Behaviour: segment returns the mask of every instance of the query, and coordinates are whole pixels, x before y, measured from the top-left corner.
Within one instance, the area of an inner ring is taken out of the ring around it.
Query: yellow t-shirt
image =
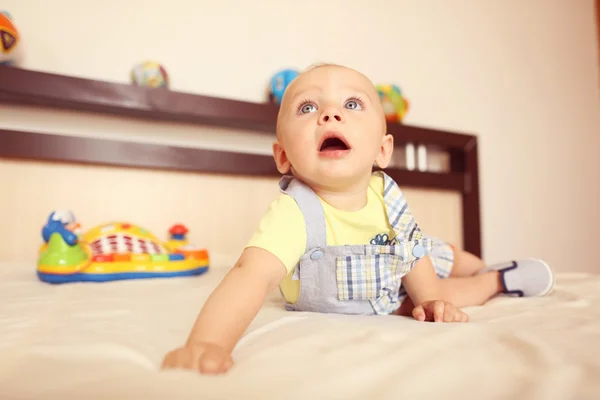
[[[282,193],[277,199],[272,202],[246,247],[258,247],[269,251],[281,260],[288,272],[286,276],[280,285],[281,292],[286,300],[291,303],[296,303],[299,292],[299,281],[291,279],[294,268],[306,250],[306,229],[303,215],[294,199],[290,196]],[[326,223],[326,242],[328,246],[364,244],[369,244],[373,240],[380,244],[387,244],[395,237],[395,233],[388,220],[384,200],[384,184],[383,177],[375,173],[371,178],[367,193],[367,204],[360,210],[347,212],[337,209],[320,199],[323,206]]]

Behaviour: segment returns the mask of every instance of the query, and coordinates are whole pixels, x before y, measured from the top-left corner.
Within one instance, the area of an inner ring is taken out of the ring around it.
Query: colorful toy
[[[190,245],[184,236],[188,233],[188,229],[182,224],[178,224],[171,227],[169,231],[171,236],[170,240],[166,242],[166,246],[172,251],[176,251],[178,248],[182,248]]]
[[[168,88],[169,84],[169,79],[165,68],[160,63],[152,61],[146,61],[135,66],[131,72],[131,78],[134,85],[153,88]]]
[[[174,225],[171,229],[171,240],[164,244],[151,233],[139,226],[124,222],[115,222],[97,226],[83,233],[71,212],[56,211],[51,213],[42,230],[43,243],[39,251],[37,266],[37,273],[40,280],[49,283],[63,283],[89,281],[102,282],[130,279],[163,278],[198,275],[207,271],[209,267],[208,250],[195,247],[189,244],[185,237],[188,230],[182,225]]]
[[[12,65],[15,61],[16,57],[15,57],[17,48],[19,47],[20,37],[17,29],[13,23],[10,14],[4,11],[0,11],[0,65]]]
[[[409,104],[407,99],[402,94],[401,90],[397,85],[391,84],[383,84],[379,85],[375,85],[384,109],[386,120],[393,123],[401,122],[409,109]]]
[[[271,102],[275,102],[276,104],[280,104],[282,100],[284,93],[286,89],[293,79],[294,79],[299,75],[299,71],[292,69],[284,69],[277,72],[271,79],[269,89],[269,98]]]

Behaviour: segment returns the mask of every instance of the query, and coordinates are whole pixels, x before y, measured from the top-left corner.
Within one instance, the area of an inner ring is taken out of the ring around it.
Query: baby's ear
[[[291,166],[284,149],[278,141],[273,142],[273,154],[274,158],[278,171],[282,174],[287,174],[290,170]]]
[[[392,135],[387,134],[383,137],[379,153],[375,161],[378,167],[383,169],[387,167],[390,162],[394,147],[394,140]]]

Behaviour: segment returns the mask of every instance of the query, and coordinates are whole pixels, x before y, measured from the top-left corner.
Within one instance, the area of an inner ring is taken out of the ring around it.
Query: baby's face
[[[278,140],[274,145],[274,154],[280,173],[288,173],[290,168],[297,177],[310,184],[337,186],[348,184],[370,175],[375,162],[382,168],[387,167],[393,146],[392,136],[385,135],[386,125],[381,103],[377,93],[371,82],[363,75],[352,69],[335,66],[324,66],[309,71],[301,75],[287,88],[281,104],[277,127]]]

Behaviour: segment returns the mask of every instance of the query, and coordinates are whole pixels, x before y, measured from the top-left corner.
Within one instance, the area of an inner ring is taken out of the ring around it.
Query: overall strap
[[[326,225],[323,207],[318,197],[313,190],[292,176],[286,175],[281,178],[279,185],[281,191],[289,195],[295,200],[303,215],[306,227],[306,251],[316,247],[326,247]]]
[[[386,174],[381,171],[377,172],[384,176],[384,199],[387,211],[389,221],[396,234],[398,240],[407,240],[409,241],[421,239],[423,234],[409,208],[407,201],[396,182]]]

